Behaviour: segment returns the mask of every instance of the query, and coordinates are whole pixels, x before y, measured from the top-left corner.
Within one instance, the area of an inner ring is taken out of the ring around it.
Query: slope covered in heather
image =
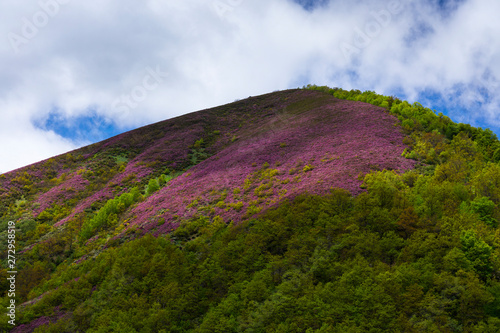
[[[353,194],[359,193],[362,176],[372,170],[405,170],[412,167],[413,161],[401,157],[403,133],[395,127],[397,120],[385,110],[365,103],[340,100],[325,94],[312,91],[292,90],[252,98],[214,109],[201,111],[152,125],[120,135],[100,143],[3,175],[1,182],[4,213],[15,208],[15,200],[23,202],[25,217],[45,221],[56,228],[78,219],[85,225],[88,213],[98,209],[107,201],[138,186],[140,192],[152,180],[151,187],[162,187],[155,192],[148,190],[145,198],[131,204],[127,211],[120,211],[118,220],[127,220],[126,230],[133,227],[158,233],[168,232],[182,222],[200,214],[211,219],[218,215],[225,221],[238,222],[283,200],[304,192],[324,194],[334,187],[345,188]],[[102,227],[97,225],[85,237],[95,236]]]
[[[457,123],[420,105],[372,93],[312,86],[307,89],[288,90],[259,96],[150,125],[48,160],[0,176],[2,259],[7,260],[7,224],[16,221],[18,324],[12,332],[264,332],[415,332],[438,331],[461,332],[496,332],[500,327],[499,241],[497,235],[500,174],[500,143],[492,132]],[[4,291],[2,306],[11,301]],[[0,273],[6,282],[7,268]],[[4,321],[2,329],[13,329]]]

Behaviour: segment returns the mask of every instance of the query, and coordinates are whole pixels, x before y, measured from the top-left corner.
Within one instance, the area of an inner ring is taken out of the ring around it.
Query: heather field
[[[326,194],[333,188],[343,188],[354,194],[360,193],[363,176],[372,170],[395,170],[402,172],[414,166],[415,162],[400,156],[405,147],[402,142],[403,134],[398,130],[394,130],[397,120],[383,109],[365,103],[340,101],[333,98],[324,98],[318,106],[313,96],[307,96],[305,100],[290,105],[271,113],[261,125],[243,127],[234,133],[235,140],[221,151],[215,152],[207,159],[194,166],[181,176],[171,180],[169,184],[145,200],[130,212],[134,224],[143,225],[148,229],[154,228],[157,220],[169,222],[157,228],[157,233],[167,233],[172,224],[199,215],[211,217],[219,216],[225,221],[238,222],[279,203],[286,198],[291,199],[301,193]]]
[[[3,308],[9,305],[8,259],[9,239],[8,229],[14,229],[17,267],[15,299],[18,325],[9,327],[6,315],[0,325],[1,331],[24,332],[500,332],[500,238],[498,230],[500,195],[500,142],[491,131],[453,122],[450,118],[417,104],[366,91],[310,86],[250,98],[149,125],[62,155],[0,175],[0,239],[4,267],[0,272]]]

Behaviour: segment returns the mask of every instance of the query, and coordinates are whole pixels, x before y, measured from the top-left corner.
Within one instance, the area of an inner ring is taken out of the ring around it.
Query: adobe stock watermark
[[[349,60],[354,56],[360,54],[362,50],[368,47],[374,39],[380,35],[383,29],[387,27],[391,23],[393,16],[399,14],[403,10],[403,6],[399,0],[395,0],[388,3],[386,9],[370,12],[372,19],[367,22],[364,26],[363,29],[357,26],[354,29],[354,35],[351,43],[343,41],[340,45],[340,48],[345,58]]]
[[[217,14],[222,18],[224,18],[228,12],[232,12],[234,11],[236,7],[240,6],[244,1],[245,0],[217,0],[212,3],[212,5]]]
[[[12,32],[12,31],[8,33],[8,39],[14,52],[18,55],[21,46],[27,44],[39,34],[40,30],[47,26],[52,18],[58,15],[62,6],[67,4],[72,0],[41,0],[38,2],[40,10],[36,11],[31,17],[23,17],[21,20],[22,22],[20,30],[20,34]]]
[[[7,307],[7,313],[6,313],[9,318],[8,323],[13,326],[17,325],[16,324],[16,277],[17,273],[16,258],[16,235],[15,222],[9,220],[8,225],[8,237],[7,235],[8,243],[7,265],[8,269],[7,274],[8,288],[7,294],[9,301]]]
[[[155,70],[148,66],[146,69],[147,74],[143,78],[141,82],[132,88],[128,94],[123,94],[112,103],[112,108],[117,110],[123,113],[129,112],[129,111],[138,107],[140,103],[144,101],[148,96],[150,92],[158,88],[160,84],[164,82],[164,81],[168,76],[168,72],[162,72],[158,65]]]

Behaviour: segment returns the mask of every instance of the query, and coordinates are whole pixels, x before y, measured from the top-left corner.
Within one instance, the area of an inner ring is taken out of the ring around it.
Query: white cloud
[[[31,123],[29,118],[30,114],[36,114],[36,110],[33,105],[16,101],[15,104],[0,103],[1,116],[0,129],[0,173],[6,172],[76,148],[76,145],[68,140],[63,138],[51,131],[45,132],[34,127]]]
[[[499,126],[497,82],[500,78],[500,40],[496,37],[500,31],[500,24],[495,16],[500,10],[500,3],[495,0],[465,0],[452,12],[443,13],[428,1],[375,2],[366,0],[350,1],[331,0],[329,5],[307,12],[290,0],[260,1],[239,0],[131,1],[108,0],[96,2],[84,2],[72,0],[7,0],[0,3],[0,12],[9,14],[0,23],[0,35],[6,37],[0,47],[0,120],[3,131],[0,135],[0,171],[6,171],[73,148],[77,145],[53,133],[36,128],[32,123],[55,108],[70,118],[84,114],[90,109],[96,110],[104,117],[114,119],[120,128],[134,127],[249,96],[310,83],[324,84],[346,88],[367,89],[387,94],[402,90],[409,99],[417,100],[425,89],[435,90],[459,106],[476,105],[476,100],[483,99],[485,104],[481,108],[473,107],[468,115],[457,115],[472,120],[483,117],[492,126]],[[14,34],[23,38],[32,23],[36,31],[19,45],[17,54],[9,41]],[[152,68],[169,74],[157,82],[147,78]],[[132,96],[133,107],[116,106],[123,96]],[[45,23],[40,3],[53,5],[50,10]],[[467,91],[455,100],[456,86],[464,86]],[[345,56],[345,45],[350,45],[355,52],[351,58]],[[390,3],[401,4],[397,13]],[[489,91],[490,96],[484,99],[484,91]]]

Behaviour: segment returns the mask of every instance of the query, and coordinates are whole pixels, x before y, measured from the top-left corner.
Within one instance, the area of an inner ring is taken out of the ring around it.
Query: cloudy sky
[[[309,83],[347,89],[371,90],[421,103],[446,114],[456,121],[489,128],[500,135],[500,83],[500,0],[398,0],[392,1],[342,0],[141,0],[1,0],[0,5],[0,83],[0,172],[5,172],[140,126],[194,111],[277,90],[300,87]]]

